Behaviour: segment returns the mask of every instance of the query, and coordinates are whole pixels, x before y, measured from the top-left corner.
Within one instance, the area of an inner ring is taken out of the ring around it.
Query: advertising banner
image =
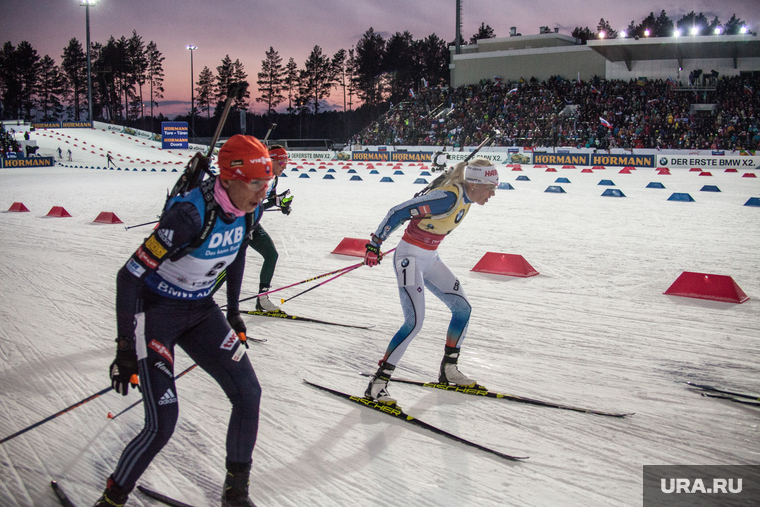
[[[722,156],[676,155],[663,155],[656,158],[659,166],[671,168],[685,168],[698,167],[704,169],[722,169],[726,168],[747,169],[754,169],[760,167],[760,157],[755,156],[727,155]]]
[[[92,121],[62,121],[61,124],[61,128],[92,128]]]
[[[654,168],[656,161],[654,155],[613,154],[601,153],[550,153],[534,152],[533,157],[533,164],[552,165],[597,166],[623,166],[646,167]]]
[[[162,149],[188,149],[189,134],[187,122],[162,122]]]
[[[52,157],[32,157],[26,158],[18,157],[20,158],[10,159],[6,158],[2,159],[2,168],[7,168],[41,167],[51,167],[55,165],[54,158]]]
[[[92,122],[88,121],[50,121],[46,122],[35,122],[31,123],[31,127],[37,129],[48,129],[71,128],[92,128]]]
[[[57,121],[49,121],[47,122],[33,122],[31,125],[32,128],[39,129],[56,129],[61,128],[61,122]]]

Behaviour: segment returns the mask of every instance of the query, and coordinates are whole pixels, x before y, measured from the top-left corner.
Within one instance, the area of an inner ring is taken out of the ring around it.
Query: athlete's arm
[[[457,200],[457,195],[453,192],[436,189],[427,194],[410,200],[391,208],[386,216],[380,224],[374,234],[375,236],[384,241],[401,225],[406,221],[417,218],[425,218],[434,215],[444,213],[454,206]]]
[[[118,273],[117,278],[116,296],[117,330],[119,336],[132,336],[134,327],[133,320],[135,315],[138,311],[137,304],[141,283],[151,272],[155,271],[162,262],[170,258],[191,242],[199,234],[202,224],[201,217],[196,207],[190,203],[181,202],[174,205],[163,214],[158,226],[136,251]]]

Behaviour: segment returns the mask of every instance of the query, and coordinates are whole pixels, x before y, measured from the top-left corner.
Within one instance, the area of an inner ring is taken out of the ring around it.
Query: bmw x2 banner
[[[187,149],[189,137],[188,130],[188,122],[162,122],[162,149]]]

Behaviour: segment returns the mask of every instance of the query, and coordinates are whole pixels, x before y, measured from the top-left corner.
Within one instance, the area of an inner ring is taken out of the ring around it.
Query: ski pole
[[[329,282],[355,269],[365,264],[362,262],[344,270],[344,271],[329,279],[299,293],[289,298],[280,300],[282,304],[299,296],[328,283]],[[397,249],[395,248],[383,253],[383,257]]]
[[[363,262],[356,264],[336,270],[323,274],[298,282],[279,288],[275,289],[242,299],[239,300],[239,302],[247,301],[258,297],[264,295],[266,295],[302,284],[317,280],[340,272],[345,271],[361,266]]]
[[[108,387],[64,409],[44,419],[0,440],[0,444],[12,439],[43,424],[80,406],[114,389],[112,387]]]
[[[108,418],[112,420],[115,419],[126,412],[130,410],[139,404],[144,400],[140,399],[126,408],[120,412],[113,416]],[[198,366],[196,362],[194,364],[175,376],[174,377],[175,381],[189,372],[193,369]]]
[[[129,230],[130,229],[153,224],[158,223],[158,219],[154,221],[148,222],[132,226],[125,226],[125,230]]]

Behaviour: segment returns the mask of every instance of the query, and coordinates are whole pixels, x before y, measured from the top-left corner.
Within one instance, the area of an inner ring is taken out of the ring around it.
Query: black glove
[[[240,310],[230,310],[227,314],[227,319],[229,323],[236,335],[243,345],[247,348],[249,347],[246,336],[247,329],[243,320],[240,314]]]
[[[109,369],[109,374],[113,389],[124,396],[127,395],[130,385],[134,388],[140,388],[137,379],[138,368],[137,365],[137,356],[135,348],[135,339],[132,337],[120,337],[116,339],[117,345],[116,357]]]
[[[237,335],[240,333],[246,333],[247,329],[245,324],[242,318],[239,310],[230,310],[227,314],[227,319],[230,325]]]

